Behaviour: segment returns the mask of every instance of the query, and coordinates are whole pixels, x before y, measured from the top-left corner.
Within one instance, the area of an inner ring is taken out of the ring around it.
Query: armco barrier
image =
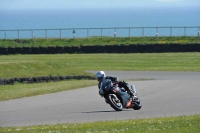
[[[67,53],[147,53],[173,52],[200,52],[200,44],[144,44],[136,45],[132,44],[134,45],[116,45],[88,46],[58,46],[38,47],[0,47],[0,55],[13,54],[48,54]]]

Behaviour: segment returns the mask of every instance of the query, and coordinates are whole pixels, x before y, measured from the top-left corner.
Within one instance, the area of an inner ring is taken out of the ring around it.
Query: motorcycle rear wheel
[[[117,103],[114,96],[111,94],[110,93],[107,97],[107,99],[111,107],[117,111],[122,111],[123,110],[123,106],[122,106],[121,102]]]

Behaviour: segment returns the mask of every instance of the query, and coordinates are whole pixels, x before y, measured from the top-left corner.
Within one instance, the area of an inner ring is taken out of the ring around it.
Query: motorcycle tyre
[[[142,104],[139,98],[138,97],[138,101],[134,103],[133,102],[133,107],[131,107],[135,110],[138,110],[142,108]]]
[[[123,109],[123,107],[121,103],[120,102],[120,106],[116,105],[117,104],[113,102],[115,101],[111,100],[113,99],[112,96],[113,95],[109,95],[108,94],[107,99],[111,107],[117,111],[122,111]]]

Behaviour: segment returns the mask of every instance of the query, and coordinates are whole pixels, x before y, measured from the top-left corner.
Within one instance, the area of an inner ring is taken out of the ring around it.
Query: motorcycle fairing
[[[127,108],[127,104],[130,100],[130,97],[127,92],[123,92],[119,87],[115,87],[116,91],[117,90],[116,94],[119,99],[120,99],[122,104],[124,108]]]

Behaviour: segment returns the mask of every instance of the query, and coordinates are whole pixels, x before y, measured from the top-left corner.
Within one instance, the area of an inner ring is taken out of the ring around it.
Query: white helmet
[[[105,72],[103,71],[99,71],[96,73],[96,77],[99,82],[103,81],[103,80],[106,76]]]

